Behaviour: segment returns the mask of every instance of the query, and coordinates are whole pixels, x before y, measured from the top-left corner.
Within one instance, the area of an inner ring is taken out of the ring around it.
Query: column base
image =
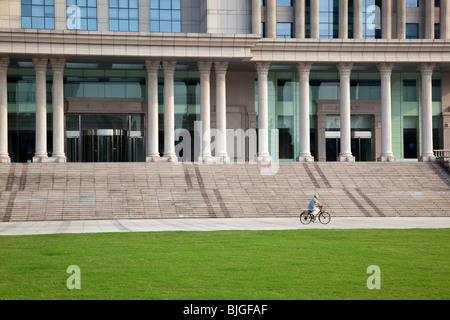
[[[351,155],[347,156],[339,156],[337,159],[338,162],[355,162],[355,157]]]
[[[161,157],[158,155],[149,155],[151,156],[146,156],[146,162],[159,162],[161,161]]]
[[[213,162],[211,163],[220,164],[229,164],[231,161],[229,156],[225,155],[226,156],[217,156],[211,157]]]
[[[11,160],[9,156],[7,155],[1,155],[0,158],[0,163],[11,163]]]
[[[178,163],[178,157],[174,155],[165,156],[167,155],[160,157],[159,161],[157,162],[165,162],[174,163]]]
[[[437,160],[437,158],[433,155],[429,155],[431,156],[420,156],[418,160],[420,162],[436,162]]]
[[[67,157],[63,155],[57,155],[50,157],[48,162],[61,163],[66,163],[67,161]]]
[[[32,158],[32,162],[35,163],[43,163],[52,162],[48,160],[51,159],[46,155],[36,155]]]
[[[268,164],[272,162],[272,157],[270,155],[267,155],[263,156],[257,156],[256,159],[257,163]]]
[[[310,155],[308,156],[298,156],[296,159],[297,162],[314,162],[314,157]]]
[[[377,158],[377,161],[380,162],[395,162],[396,160],[396,158],[392,155],[384,155],[386,156],[381,156]]]
[[[209,156],[201,156],[197,158],[197,162],[201,163],[210,164],[214,163],[214,156],[213,158],[210,154]]]

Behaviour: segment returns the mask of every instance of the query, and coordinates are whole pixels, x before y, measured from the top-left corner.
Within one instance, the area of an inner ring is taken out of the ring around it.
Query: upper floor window
[[[293,36],[293,24],[291,23],[277,23],[277,38],[292,38]]]
[[[181,32],[181,7],[180,0],[150,0],[150,32]]]
[[[419,5],[418,0],[406,0],[406,7],[419,7]]]
[[[277,6],[292,6],[293,4],[292,5],[292,0],[277,0]]]
[[[381,20],[382,0],[363,0],[362,24],[363,30],[363,39],[376,39],[381,38]]]
[[[419,25],[416,23],[406,23],[406,39],[418,39],[419,37]]]
[[[67,0],[67,30],[97,30],[97,0]]]
[[[139,21],[138,4],[138,0],[109,0],[109,27],[110,31],[139,31]]]
[[[319,0],[319,32],[320,38],[339,38],[339,0]]]
[[[22,24],[22,28],[45,29],[55,29],[55,11],[54,0],[21,0]]]

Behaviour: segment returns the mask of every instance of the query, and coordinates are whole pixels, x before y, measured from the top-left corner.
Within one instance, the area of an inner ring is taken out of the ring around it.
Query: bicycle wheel
[[[310,223],[312,219],[311,214],[310,214],[306,211],[305,211],[300,214],[300,219],[301,223],[306,225]]]
[[[319,221],[323,224],[327,224],[329,223],[331,219],[331,215],[330,214],[326,212],[322,212],[319,216]]]

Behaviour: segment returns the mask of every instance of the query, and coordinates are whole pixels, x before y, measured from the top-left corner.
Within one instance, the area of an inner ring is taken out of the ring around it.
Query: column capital
[[[435,64],[433,63],[420,63],[419,65],[418,63],[418,68],[420,71],[422,75],[427,76],[431,76],[435,67]]]
[[[270,68],[271,64],[270,62],[257,62],[255,63],[255,67],[256,69],[258,74],[267,74]]]
[[[48,65],[48,59],[46,58],[33,58],[32,60],[34,67],[36,71],[41,71],[46,72]]]
[[[210,74],[212,66],[212,62],[210,61],[200,61],[197,63],[197,67],[201,75],[202,74]]]
[[[225,74],[227,71],[229,62],[219,62],[215,61],[214,64],[215,72],[218,74]]]
[[[150,60],[146,60],[145,62],[145,66],[148,73],[152,74],[153,73],[158,73],[159,71],[161,62],[160,61]]]
[[[296,66],[299,73],[307,73],[309,75],[311,69],[313,64],[308,62],[298,62]]]
[[[6,57],[7,58],[0,58],[0,71],[6,71],[10,62],[10,59]]]
[[[162,66],[164,73],[173,74],[175,71],[176,66],[177,62],[175,61],[162,61]]]
[[[353,65],[353,63],[339,63],[338,65],[337,63],[337,68],[339,71],[341,76],[349,76],[351,73]]]
[[[376,65],[379,71],[381,76],[391,76],[394,65],[394,63],[380,63]]]
[[[50,61],[53,73],[54,72],[63,72],[66,64],[66,60],[64,59],[50,59]]]

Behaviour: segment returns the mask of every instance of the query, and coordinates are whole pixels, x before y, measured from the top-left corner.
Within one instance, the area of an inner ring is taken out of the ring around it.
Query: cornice
[[[16,55],[25,55],[52,58],[69,58],[73,56],[127,57],[140,58],[144,60],[171,60],[190,59],[200,61],[223,61],[280,62],[292,63],[303,62],[318,63],[322,62],[331,63],[349,62],[358,63],[380,63],[384,62],[399,63],[440,63],[450,64],[450,40],[436,39],[403,40],[395,39],[282,39],[269,39],[250,34],[173,33],[84,31],[62,30],[11,29],[0,29],[0,56],[9,57]]]

